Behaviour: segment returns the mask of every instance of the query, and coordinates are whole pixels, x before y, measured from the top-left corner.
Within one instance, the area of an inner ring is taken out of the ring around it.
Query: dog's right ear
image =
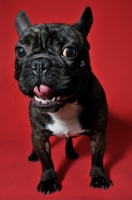
[[[28,27],[32,26],[25,12],[21,10],[18,14],[15,21],[15,25],[18,33],[21,37],[21,35]]]

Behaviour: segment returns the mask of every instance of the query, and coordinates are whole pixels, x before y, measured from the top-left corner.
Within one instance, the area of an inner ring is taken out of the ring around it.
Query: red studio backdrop
[[[59,0],[31,0],[24,0],[20,1],[14,0],[0,0],[0,91],[1,95],[0,102],[0,191],[0,200],[43,200],[41,199],[56,200],[61,199],[66,200],[70,199],[83,200],[89,199],[94,200],[100,199],[105,200],[127,199],[128,200],[132,199],[132,106],[132,38],[132,0],[71,0],[67,1]],[[91,165],[91,159],[89,145],[89,141],[83,136],[74,139],[74,145],[76,150],[80,155],[79,159],[72,161],[65,158],[64,151],[64,139],[51,138],[52,154],[56,171],[62,188],[60,192],[54,193],[46,197],[41,193],[36,192],[36,187],[39,181],[41,170],[40,162],[32,163],[28,162],[27,158],[31,148],[31,144],[30,140],[31,130],[28,117],[28,105],[29,101],[19,90],[16,82],[13,77],[14,75],[14,60],[15,58],[14,47],[18,37],[15,29],[14,22],[17,13],[21,10],[25,10],[33,24],[40,23],[62,22],[71,24],[77,21],[86,5],[91,6],[94,17],[94,22],[88,37],[89,42],[91,46],[90,54],[92,69],[102,84],[106,92],[110,112],[107,130],[108,134],[108,144],[104,159],[104,165],[109,176],[113,182],[113,186],[107,190],[95,189],[89,188],[90,180],[89,173]]]

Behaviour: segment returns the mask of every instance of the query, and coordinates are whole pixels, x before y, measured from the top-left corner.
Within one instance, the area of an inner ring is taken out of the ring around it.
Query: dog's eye
[[[68,57],[73,57],[75,55],[76,51],[73,47],[66,47],[63,51],[63,56]]]
[[[17,49],[16,52],[19,57],[22,58],[26,55],[26,52],[24,48],[22,47],[21,47]]]

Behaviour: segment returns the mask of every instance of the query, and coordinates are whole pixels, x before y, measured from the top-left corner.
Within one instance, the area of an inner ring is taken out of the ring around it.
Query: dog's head
[[[76,97],[83,88],[86,83],[91,72],[89,56],[88,52],[89,48],[89,45],[86,39],[93,21],[92,13],[90,8],[86,7],[80,18],[78,22],[72,25],[62,24],[40,24],[33,26],[30,22],[27,16],[23,10],[19,12],[16,18],[16,28],[19,35],[19,39],[16,45],[15,77],[19,84],[20,89],[24,95],[28,96],[41,111],[46,112],[53,112],[57,111],[60,107],[64,106],[66,102],[69,102]]]

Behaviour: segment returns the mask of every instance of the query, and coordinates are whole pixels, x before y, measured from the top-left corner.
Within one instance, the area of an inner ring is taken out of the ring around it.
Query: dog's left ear
[[[93,22],[93,17],[91,9],[88,5],[83,12],[79,20],[74,24],[72,25],[75,27],[86,37],[88,34],[90,30],[91,26]]]
[[[25,12],[21,10],[18,14],[15,21],[15,25],[18,33],[21,37],[21,35],[28,27],[32,26]]]

